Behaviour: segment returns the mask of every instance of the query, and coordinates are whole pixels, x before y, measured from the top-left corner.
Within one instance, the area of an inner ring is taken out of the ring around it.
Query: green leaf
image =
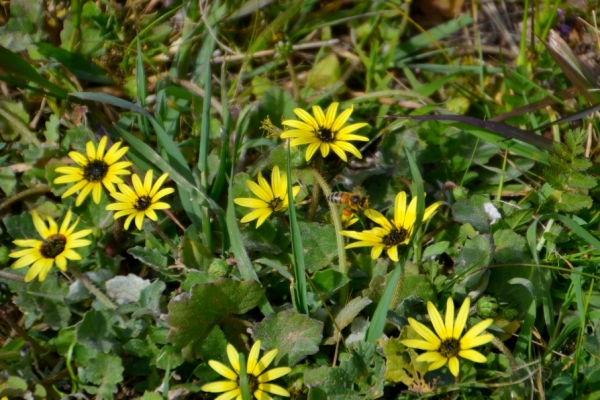
[[[171,370],[178,367],[183,364],[184,360],[182,356],[179,348],[176,348],[170,345],[166,345],[161,348],[156,358],[156,367],[160,369],[167,370]]]
[[[432,245],[427,247],[423,252],[422,258],[425,259],[439,255],[443,254],[449,248],[450,242],[446,241],[443,241],[435,243]]]
[[[152,249],[144,247],[136,246],[135,247],[128,249],[127,253],[131,255],[138,260],[147,265],[160,271],[165,271],[168,265],[168,261],[167,257],[163,255],[156,249]]]
[[[473,226],[478,231],[482,233],[488,233],[490,228],[489,218],[484,208],[485,203],[489,202],[489,199],[483,196],[475,196],[470,199],[459,199],[452,207],[454,218],[457,222],[465,224],[467,223]]]
[[[43,3],[34,1],[24,0],[11,0],[9,9],[11,13],[5,26],[0,27],[0,45],[10,47],[11,51],[18,52],[25,51],[30,44],[35,33],[40,26],[39,22],[43,11]]]
[[[41,239],[38,233],[33,224],[31,214],[25,212],[21,214],[16,216],[6,217],[2,220],[6,228],[8,233],[15,239],[35,239],[39,240]]]
[[[193,287],[190,293],[183,293],[173,298],[169,303],[167,321],[170,325],[169,340],[173,345],[182,349],[183,354],[186,359],[197,355],[205,338],[216,324],[227,323],[229,317],[233,314],[243,314],[259,305],[264,295],[264,291],[258,282],[252,280],[240,282],[228,279],[221,279],[215,283],[199,284]]]
[[[563,192],[561,196],[560,202],[557,204],[557,208],[561,211],[566,212],[575,212],[585,208],[588,208],[592,206],[593,202],[592,198],[590,196],[580,193],[567,192]]]
[[[13,195],[17,184],[14,171],[9,167],[0,167],[0,190],[4,191],[5,197],[9,197]]]
[[[48,90],[50,95],[63,99],[67,98],[67,91],[64,89],[52,83],[43,77],[26,61],[11,51],[0,45],[0,68],[16,77],[24,80],[27,82],[33,82]]]
[[[496,263],[504,264],[513,263],[524,263],[529,262],[529,255],[525,252],[529,253],[526,239],[522,236],[510,230],[499,230],[493,234],[495,250],[494,248],[494,259]]]
[[[329,224],[324,225],[314,222],[302,222],[298,223],[304,251],[305,264],[309,272],[313,273],[331,264],[337,254],[337,245],[335,237],[335,232],[333,226]]]
[[[150,281],[143,279],[131,273],[126,276],[117,276],[107,281],[106,282],[106,294],[118,305],[137,303],[140,297],[141,291],[150,285]]]
[[[92,386],[86,385],[85,390],[92,394],[96,394],[97,398],[108,399],[112,399],[114,393],[118,392],[119,385],[123,380],[123,375],[124,369],[122,365],[122,361],[120,357],[116,355],[106,354],[98,354],[98,356],[92,360],[85,367],[82,379],[85,382],[91,383],[98,386]]]
[[[472,269],[480,269],[485,267],[491,263],[492,249],[489,236],[477,235],[471,240],[467,240],[462,250],[459,255],[455,260],[455,266],[457,275],[464,275]]]
[[[568,183],[571,188],[582,189],[590,189],[596,187],[598,183],[597,178],[585,173],[579,172],[575,172],[570,175],[570,178]]]
[[[25,315],[24,319],[25,327],[29,329],[32,325],[40,319],[52,329],[57,331],[67,326],[71,317],[71,313],[68,307],[63,303],[68,290],[66,286],[63,287],[59,286],[57,279],[53,277],[51,272],[47,279],[42,282],[34,281],[22,286],[18,291],[18,295],[14,300],[14,304],[18,306]]]
[[[111,330],[112,323],[106,312],[91,310],[86,312],[76,331],[77,342],[86,347],[101,352],[107,353],[112,350],[114,345],[112,341],[113,337]]]
[[[139,309],[132,314],[132,318],[136,318],[148,314],[158,317],[161,313],[161,309],[160,305],[162,292],[166,289],[166,285],[162,280],[157,280],[146,287],[140,292],[138,300]]]
[[[80,80],[99,84],[108,85],[113,84],[112,80],[106,73],[106,72],[95,63],[89,59],[79,54],[71,52],[65,49],[52,46],[51,44],[39,42],[35,44],[42,55],[51,60],[58,62],[64,66]]]
[[[326,299],[330,297],[334,293],[349,282],[350,282],[350,279],[340,272],[330,269],[326,269],[328,270],[319,271],[314,274],[311,279],[316,289],[323,298]]]
[[[584,171],[592,167],[593,164],[589,159],[581,157],[576,157],[571,161],[571,166],[572,170],[577,171]]]
[[[368,298],[363,298],[359,296],[347,303],[335,316],[336,326],[334,326],[335,333],[334,337],[326,340],[324,344],[335,344],[339,338],[338,339],[339,332],[351,324],[363,309],[373,302]]]
[[[255,327],[254,334],[254,340],[261,340],[263,346],[268,349],[277,349],[279,350],[275,360],[278,365],[286,365],[291,367],[308,356],[319,352],[319,344],[322,340],[323,324],[322,322],[309,318],[308,316],[291,311],[284,311],[276,314],[270,314],[260,323]]]

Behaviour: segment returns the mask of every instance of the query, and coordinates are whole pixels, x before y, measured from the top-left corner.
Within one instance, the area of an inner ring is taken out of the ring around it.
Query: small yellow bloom
[[[131,221],[135,218],[136,227],[141,231],[144,215],[153,221],[157,221],[157,216],[154,210],[170,209],[170,204],[157,201],[161,198],[174,192],[174,188],[167,188],[160,190],[161,186],[168,177],[167,173],[161,175],[153,185],[153,171],[149,169],[146,173],[143,185],[137,174],[132,175],[133,190],[126,184],[118,185],[120,192],[112,192],[111,195],[118,202],[107,205],[106,210],[118,211],[114,215],[114,220],[124,216],[128,216],[124,224],[125,229],[129,228]]]
[[[416,219],[417,196],[413,197],[407,209],[406,204],[406,192],[399,192],[395,199],[394,214],[394,219],[389,220],[376,210],[369,209],[364,212],[366,216],[381,226],[370,230],[366,230],[362,232],[348,231],[340,231],[342,235],[350,237],[360,241],[349,244],[345,249],[361,247],[373,247],[371,254],[372,259],[377,259],[385,248],[391,260],[398,262],[398,246],[408,244],[412,236]],[[429,220],[437,210],[442,202],[437,202],[426,208],[424,213],[423,222]]]
[[[62,271],[66,271],[67,267],[67,260],[81,260],[82,257],[73,249],[90,245],[91,241],[81,238],[88,235],[93,231],[90,229],[85,229],[74,233],[79,221],[78,217],[73,225],[69,227],[72,214],[70,209],[66,214],[59,230],[55,221],[48,217],[48,227],[35,210],[32,214],[33,222],[36,229],[43,241],[32,239],[28,239],[14,240],[13,243],[21,247],[29,247],[29,249],[21,250],[12,253],[8,255],[13,258],[20,258],[10,267],[15,269],[22,268],[27,266],[33,264],[26,275],[25,281],[29,282],[38,277],[39,281],[44,281],[55,262],[58,268]]]
[[[343,128],[343,126],[353,112],[353,106],[345,110],[336,118],[337,110],[340,103],[334,102],[329,107],[326,115],[319,106],[312,106],[314,117],[304,110],[300,108],[294,109],[294,113],[303,121],[291,120],[286,120],[282,122],[283,125],[291,127],[296,129],[288,130],[281,134],[281,139],[292,138],[290,145],[294,146],[308,144],[308,146],[305,157],[308,162],[320,147],[322,157],[326,157],[329,154],[330,150],[336,153],[343,161],[348,161],[345,152],[349,152],[358,158],[362,158],[360,151],[348,141],[369,141],[368,137],[351,134],[352,132],[369,125],[366,123],[356,123]]]
[[[260,350],[260,341],[256,341],[250,351],[248,358],[246,371],[248,378],[248,384],[250,391],[257,400],[269,400],[272,398],[266,392],[280,396],[289,397],[290,393],[282,387],[268,382],[272,381],[289,373],[292,369],[288,367],[283,367],[275,368],[263,373],[263,372],[271,363],[277,354],[278,350],[276,349],[269,351],[259,360],[258,358]],[[241,399],[241,391],[239,377],[240,368],[239,359],[239,353],[231,344],[227,344],[227,355],[233,370],[218,361],[213,360],[209,360],[209,366],[221,375],[230,380],[227,381],[219,381],[206,384],[201,387],[201,390],[206,392],[217,393],[225,392],[214,400],[227,400],[235,398]]]
[[[104,154],[107,142],[107,135],[100,140],[97,149],[91,140],[86,144],[87,156],[75,151],[69,153],[70,158],[77,163],[80,167],[62,167],[56,168],[57,172],[66,174],[55,179],[54,183],[60,184],[77,182],[62,195],[62,199],[80,191],[75,204],[77,207],[81,205],[91,191],[93,199],[96,204],[100,203],[102,188],[102,184],[111,192],[115,191],[115,184],[122,184],[123,182],[119,175],[128,175],[131,173],[126,169],[133,164],[127,161],[117,162],[128,152],[128,147],[120,148],[122,142],[116,143]]]
[[[234,199],[234,203],[241,206],[255,209],[241,219],[240,223],[246,223],[257,219],[256,228],[260,227],[269,216],[275,212],[281,212],[286,210],[289,206],[287,179],[287,174],[280,174],[279,169],[276,165],[272,170],[270,186],[260,172],[258,176],[258,184],[249,180],[246,181],[248,188],[259,198],[238,198]],[[300,190],[300,186],[294,186],[292,189],[294,198],[296,197]]]
[[[350,212],[345,212],[348,210],[344,210],[341,214],[341,218],[340,219],[342,228],[345,229],[349,227],[360,220],[359,219],[354,213]]]
[[[452,298],[448,298],[445,317],[445,323],[437,309],[430,301],[427,305],[428,312],[437,335],[424,325],[412,318],[408,318],[410,326],[425,340],[415,339],[401,340],[405,346],[428,351],[415,358],[419,362],[426,362],[430,364],[428,370],[431,371],[442,367],[448,363],[450,371],[455,377],[459,375],[459,356],[477,363],[486,362],[486,357],[479,352],[472,349],[490,342],[495,337],[491,334],[479,335],[493,323],[493,319],[487,319],[476,324],[461,337],[469,314],[470,299],[468,296],[463,303],[455,320],[454,319],[454,304]]]

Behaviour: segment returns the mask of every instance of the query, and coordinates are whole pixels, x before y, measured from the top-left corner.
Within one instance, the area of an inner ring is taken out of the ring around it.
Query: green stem
[[[177,246],[172,242],[160,227],[156,221],[150,220],[151,223],[155,230],[159,235],[175,253],[175,255],[177,255],[179,250]]]
[[[286,58],[290,75],[292,80],[292,84],[294,96],[295,101],[298,103],[300,102],[300,87],[298,79],[293,63],[292,57],[289,55],[287,55]]]
[[[249,387],[248,378],[246,367],[245,355],[240,352],[239,355],[239,365],[240,369],[239,373],[240,381],[240,385],[242,400],[252,400],[252,399]]]
[[[21,201],[23,198],[34,195],[41,195],[47,193],[51,191],[51,187],[48,185],[42,185],[24,190],[17,194],[7,199],[0,204],[0,210],[10,206],[12,204]]]
[[[315,185],[313,191],[311,201],[308,212],[307,219],[309,221],[314,221],[315,218],[321,191],[321,185]],[[323,158],[318,154],[314,163],[314,169],[319,175],[321,174],[322,164]]]
[[[93,294],[95,295],[97,299],[101,301],[104,305],[113,310],[117,308],[117,305],[112,302],[101,290],[84,275],[78,270],[74,268],[69,268],[70,273],[81,281],[84,286]]]

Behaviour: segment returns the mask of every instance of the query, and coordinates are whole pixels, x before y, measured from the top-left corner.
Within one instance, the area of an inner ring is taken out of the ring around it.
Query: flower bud
[[[496,316],[499,306],[497,299],[493,297],[489,296],[485,296],[478,300],[476,308],[478,315],[484,318],[488,318]]]

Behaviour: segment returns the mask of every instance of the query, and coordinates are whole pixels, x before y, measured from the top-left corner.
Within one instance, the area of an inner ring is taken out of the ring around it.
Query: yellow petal
[[[268,382],[274,380],[291,372],[291,368],[287,367],[278,367],[280,368],[275,368],[266,372],[258,377],[258,382],[263,383]]]
[[[227,353],[228,359],[235,372],[239,374],[240,371],[239,354],[233,345],[232,345],[228,343],[226,347],[226,351]]]
[[[397,262],[399,261],[398,252],[398,247],[396,244],[395,246],[389,247],[387,250],[388,257],[389,257],[392,261]]]
[[[208,363],[211,368],[221,375],[231,380],[236,380],[238,379],[238,375],[232,370],[223,364],[215,360],[209,360]],[[238,362],[238,369],[239,367],[239,360]],[[229,357],[229,353],[228,351],[228,355]],[[237,382],[233,382],[236,383],[237,386]]]
[[[432,302],[428,301],[427,305],[427,309],[431,319],[434,328],[437,334],[441,340],[443,340],[449,337],[448,333],[447,333],[445,328],[444,323],[439,312]]]
[[[488,360],[487,359],[484,355],[479,352],[475,350],[462,350],[459,352],[459,356],[477,363],[484,363]]]
[[[471,348],[476,346],[470,346],[470,342],[478,335],[486,329],[493,323],[493,319],[487,319],[480,322],[467,331],[460,341],[463,346],[460,348]]]
[[[453,336],[454,318],[454,305],[453,301],[451,297],[449,297],[447,301],[447,303],[445,315],[445,325],[446,331],[449,336]]]
[[[316,105],[312,107],[313,114],[316,121],[319,126],[323,127],[327,127],[326,122],[325,115],[323,111],[320,106]]]
[[[257,376],[258,376],[269,366],[276,356],[278,352],[278,350],[277,349],[273,349],[265,354],[259,361],[258,363],[252,372],[252,375]]]
[[[319,142],[321,141],[317,141],[310,144],[307,148],[305,158],[308,163],[315,153],[319,148],[321,143]]]
[[[470,303],[470,299],[467,295],[460,309],[455,322],[453,335],[452,335],[455,339],[459,339],[465,327],[469,312]]]
[[[258,386],[259,390],[261,390],[272,393],[276,395],[287,397],[290,397],[290,393],[286,390],[280,386],[274,384],[266,383],[260,383]]]
[[[251,375],[258,362],[258,359],[260,351],[260,345],[261,341],[257,340],[252,347],[248,356],[247,369],[247,373]]]
[[[414,348],[422,350],[433,351],[437,350],[439,346],[436,345],[424,340],[414,339],[406,339],[401,341],[402,344],[407,347]]]
[[[331,126],[332,131],[337,133],[342,127],[346,122],[352,113],[353,111],[353,105],[351,105],[351,106],[342,112],[335,120]],[[337,103],[334,103],[332,105],[336,104],[336,110],[335,110],[337,113]],[[328,115],[329,117],[329,113],[328,111]]]
[[[439,347],[441,343],[440,339],[428,328],[426,326],[412,318],[409,317],[408,320],[410,325],[422,338],[431,343],[437,347]]]
[[[451,357],[448,362],[448,366],[450,370],[451,373],[456,377],[459,375],[460,369],[458,357]]]
[[[339,104],[338,102],[334,102],[328,107],[327,114],[325,118],[324,123],[322,126],[329,129],[333,132],[335,133],[340,129],[334,129],[334,123],[339,121],[335,120],[336,115]],[[340,125],[340,127],[345,123],[345,119]],[[348,114],[348,117],[351,113],[353,109],[350,109],[350,114]],[[338,120],[342,117],[343,113],[342,114]]]
[[[314,118],[306,111],[300,108],[297,108],[293,110],[295,114],[306,123],[314,128],[318,130],[320,126]]]
[[[238,386],[237,382],[227,381],[218,381],[209,383],[202,386],[201,389],[203,391],[213,393],[217,393],[229,391],[237,388]]]
[[[405,192],[401,190],[397,195],[395,199],[394,210],[394,220],[398,226],[402,226],[405,217],[406,209],[406,205],[407,197]]]

